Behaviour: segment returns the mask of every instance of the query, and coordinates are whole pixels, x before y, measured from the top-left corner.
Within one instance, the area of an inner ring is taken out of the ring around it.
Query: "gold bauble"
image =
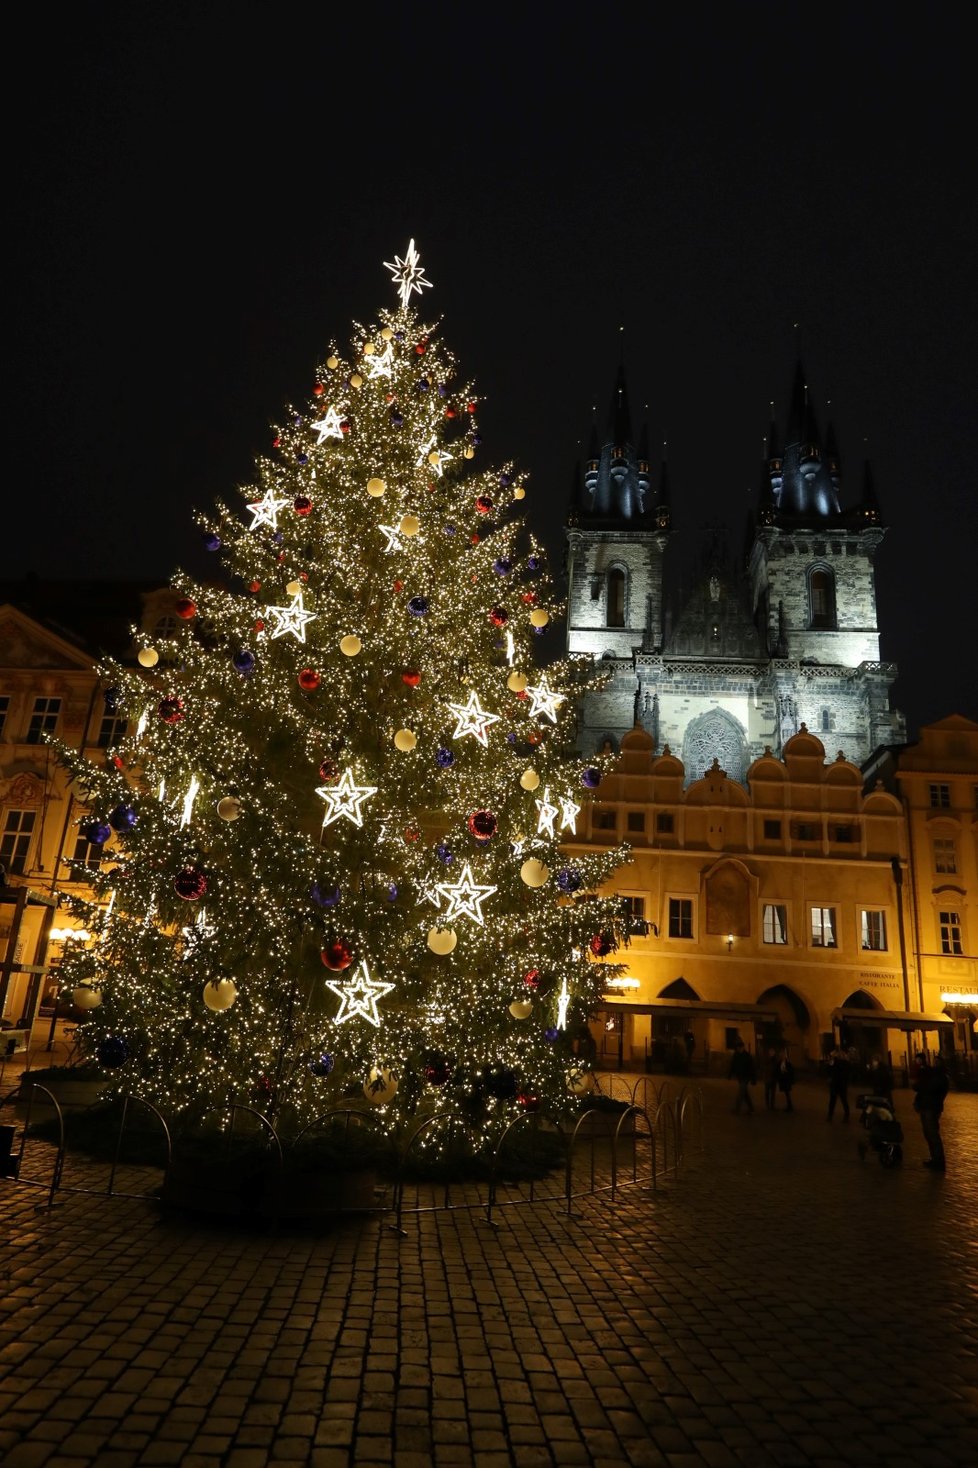
[[[427,945],[433,953],[443,956],[450,954],[455,948],[457,944],[457,933],[450,928],[442,929],[434,927],[429,930],[427,937]]]
[[[152,668],[159,662],[159,653],[153,648],[142,648],[137,655],[137,660],[142,667],[147,668]]]
[[[396,1076],[384,1065],[372,1065],[369,1071],[367,1080],[363,1087],[363,1094],[373,1105],[382,1106],[391,1100],[396,1093],[398,1084]]]
[[[381,339],[387,342],[393,339],[394,333],[390,327],[385,326],[380,333]]]
[[[228,979],[223,979],[206,983],[203,990],[203,1000],[206,1007],[211,1010],[217,1012],[229,1009],[235,1002],[238,992],[233,981]]]
[[[396,748],[402,752],[411,752],[416,746],[417,742],[417,738],[413,731],[406,728],[399,729],[394,737],[394,743]]]
[[[530,1017],[532,1010],[532,1005],[531,1001],[525,1000],[513,1000],[509,1006],[509,1012],[516,1020],[524,1020]]]
[[[525,498],[525,490],[522,486],[518,486],[514,489],[513,496],[515,500],[521,500]]]
[[[536,858],[530,858],[521,865],[520,874],[521,879],[528,887],[536,888],[545,884],[550,876],[550,870]]]
[[[351,375],[349,380],[350,386],[355,389],[359,389],[363,383],[363,379],[357,372]]]
[[[339,364],[339,359],[334,355],[327,358],[326,365],[330,370],[335,370]]]
[[[475,448],[471,445],[466,445],[463,454],[464,458],[469,460],[475,457]]]
[[[303,585],[301,581],[297,580],[293,580],[286,584],[286,591],[288,595],[295,596],[299,595],[303,589]]]
[[[520,778],[520,784],[523,789],[527,791],[532,791],[539,787],[540,779],[538,773],[531,767],[525,770]]]
[[[385,493],[386,487],[385,481],[379,477],[373,477],[367,481],[366,491],[369,496],[374,497],[381,497]]]
[[[567,1089],[572,1095],[583,1096],[590,1093],[594,1087],[594,1081],[592,1073],[579,1065],[571,1065],[566,1072],[566,1079]]]
[[[409,513],[404,515],[399,523],[398,529],[404,536],[410,538],[416,536],[420,529],[420,520],[416,515]]]
[[[510,691],[517,693],[523,692],[527,688],[528,682],[527,677],[518,671],[514,670],[509,675],[507,679],[507,686]]]
[[[339,645],[342,653],[349,657],[355,656],[361,651],[362,645],[361,641],[355,634],[349,634],[342,638]]]
[[[363,355],[368,356],[373,356],[376,352],[376,348],[373,342],[368,341],[364,344],[363,351]]]
[[[531,611],[529,620],[534,627],[545,627],[550,621],[549,613],[541,608],[536,608]]]
[[[437,465],[440,463],[441,457],[440,451],[434,450],[428,454],[428,462],[433,465]]]
[[[77,1008],[83,1010],[91,1010],[102,1004],[102,992],[99,988],[86,984],[75,987],[72,991],[72,1004]]]
[[[239,818],[242,812],[242,802],[235,796],[224,796],[217,804],[217,813],[222,820],[233,821]]]

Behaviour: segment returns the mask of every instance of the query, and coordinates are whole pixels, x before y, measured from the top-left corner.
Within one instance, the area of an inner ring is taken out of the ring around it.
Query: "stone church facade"
[[[739,569],[731,572],[716,543],[700,574],[675,605],[666,598],[672,518],[665,468],[654,485],[644,431],[635,446],[623,369],[619,374],[603,442],[595,430],[567,529],[567,653],[599,660],[608,677],[604,688],[581,701],[577,741],[582,752],[618,749],[624,736],[637,725],[683,761],[687,783],[703,776],[715,759],[731,779],[744,783],[750,765],[768,750],[778,754],[803,725],[858,767],[878,746],[901,744],[906,738],[904,719],[889,704],[897,667],[880,660],[874,558],[885,533],[868,469],[856,504],[843,508],[839,459],[831,430],[821,434],[799,364],[785,431],[772,424],[758,503],[748,529],[748,551]]]

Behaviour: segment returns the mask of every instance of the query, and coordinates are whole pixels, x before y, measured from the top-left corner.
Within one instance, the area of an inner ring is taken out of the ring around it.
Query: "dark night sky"
[[[725,523],[736,551],[758,479],[771,399],[783,417],[798,339],[822,421],[827,399],[843,456],[843,502],[857,498],[868,452],[888,533],[876,561],[884,655],[902,668],[894,697],[912,728],[956,711],[978,718],[975,476],[969,419],[974,420],[975,251],[973,58],[962,9],[850,4],[694,4],[625,23],[621,7],[355,7],[356,14],[300,4],[100,4],[77,9],[58,29],[44,12],[14,58],[29,94],[8,140],[11,266],[7,278],[14,386],[1,577],[158,577],[207,567],[191,515],[244,482],[285,402],[304,400],[330,341],[396,298],[384,265],[415,236],[430,280],[423,304],[486,401],[480,417],[488,463],[512,458],[529,474],[528,519],[560,557],[568,494],[596,402],[603,423],[623,339],[633,410],[667,446],[679,545],[693,555],[710,520]]]

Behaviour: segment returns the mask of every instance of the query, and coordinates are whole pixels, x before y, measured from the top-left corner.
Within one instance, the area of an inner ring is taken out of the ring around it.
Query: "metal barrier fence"
[[[226,1197],[231,1175],[240,1189],[238,1213],[278,1224],[281,1219],[370,1212],[394,1214],[390,1227],[403,1236],[405,1215],[459,1209],[481,1212],[491,1227],[500,1208],[551,1203],[573,1216],[575,1199],[605,1194],[614,1202],[623,1188],[656,1190],[661,1173],[677,1176],[691,1146],[703,1147],[704,1106],[698,1089],[640,1077],[630,1086],[618,1074],[600,1077],[596,1093],[618,1107],[590,1106],[570,1120],[550,1117],[541,1111],[523,1113],[507,1122],[486,1148],[485,1141],[456,1117],[438,1113],[422,1119],[401,1139],[387,1184],[331,1195],[337,1177],[328,1170],[290,1172],[289,1165],[319,1131],[363,1129],[381,1139],[384,1127],[377,1115],[352,1107],[331,1109],[309,1123],[289,1143],[283,1143],[269,1117],[238,1102],[216,1116],[211,1164],[197,1167],[198,1188],[192,1185],[193,1161],[173,1139],[165,1117],[152,1103],[131,1094],[86,1109],[91,1115],[101,1107],[119,1107],[104,1186],[65,1180],[68,1156],[64,1113],[54,1093],[35,1081],[23,1099],[17,1091],[0,1100],[0,1111],[13,1104],[21,1114],[19,1145],[7,1175],[16,1183],[45,1191],[48,1199],[38,1207],[53,1207],[60,1193],[143,1199],[210,1212],[203,1196]],[[127,1163],[123,1156],[139,1109],[155,1121],[162,1152],[161,1165]],[[235,1172],[234,1145],[248,1129],[264,1144],[251,1152],[251,1173]],[[31,1130],[38,1109],[54,1118],[54,1140],[40,1142]],[[152,1173],[140,1192],[124,1184]],[[85,1177],[97,1171],[104,1160],[87,1166]]]

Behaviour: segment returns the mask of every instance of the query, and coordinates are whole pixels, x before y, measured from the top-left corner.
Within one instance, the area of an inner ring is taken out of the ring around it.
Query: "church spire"
[[[596,424],[592,429],[582,488],[578,502],[577,522],[582,525],[600,524],[610,528],[642,528],[651,524],[652,505],[647,429],[643,431],[637,451],[635,446],[623,353],[622,349],[603,442],[598,438]]]

